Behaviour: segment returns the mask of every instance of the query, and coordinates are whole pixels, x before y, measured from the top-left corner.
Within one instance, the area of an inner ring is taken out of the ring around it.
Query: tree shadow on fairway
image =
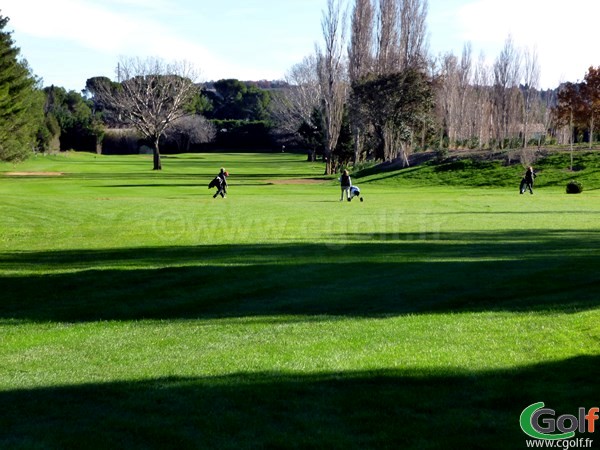
[[[0,302],[0,320],[78,322],[104,320],[173,319],[271,316],[276,315],[381,317],[412,313],[483,311],[576,311],[599,307],[600,236],[595,232],[567,230],[501,232],[360,235],[348,234],[336,243],[324,244],[228,245],[14,253],[0,254],[0,269],[4,274],[0,279],[3,298]],[[18,271],[32,271],[23,276]]]
[[[578,357],[567,360],[516,369],[484,372],[408,370],[382,370],[370,372],[347,372],[304,375],[274,372],[262,373],[241,373],[223,376],[192,378],[161,378],[153,380],[80,385],[0,392],[0,448],[127,448],[132,449],[193,448],[203,449],[288,448],[359,449],[374,448],[523,448],[528,437],[520,430],[519,415],[528,406],[539,401],[557,412],[555,418],[565,414],[578,415],[578,409],[596,407],[600,392],[598,384],[590,381],[599,377],[600,357]],[[595,437],[588,433],[577,437]]]

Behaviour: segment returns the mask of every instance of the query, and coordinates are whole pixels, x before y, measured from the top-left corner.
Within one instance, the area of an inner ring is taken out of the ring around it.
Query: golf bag
[[[223,181],[222,180],[219,176],[217,176],[209,183],[208,187],[209,189],[213,188],[217,187],[216,188],[220,189]]]
[[[528,182],[526,178],[524,176],[521,181],[519,191],[520,189],[520,194],[524,194],[528,189],[532,195],[533,193],[533,189],[532,191],[533,184],[533,180],[532,182]]]

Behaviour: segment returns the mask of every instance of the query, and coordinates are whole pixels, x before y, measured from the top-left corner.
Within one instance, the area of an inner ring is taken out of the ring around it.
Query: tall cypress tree
[[[10,33],[4,30],[9,20],[8,18],[0,15],[0,160],[9,161],[18,161],[26,158],[36,146],[36,134],[43,121],[43,109],[42,98],[36,87],[36,80],[30,72],[26,62],[18,59],[20,51],[14,44]]]

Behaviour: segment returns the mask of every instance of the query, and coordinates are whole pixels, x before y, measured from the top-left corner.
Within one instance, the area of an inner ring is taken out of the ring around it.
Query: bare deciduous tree
[[[315,55],[311,55],[304,58],[302,62],[295,65],[286,73],[285,80],[289,86],[286,89],[273,93],[269,107],[276,121],[277,127],[284,132],[290,134],[296,134],[303,123],[312,126],[317,125],[312,123],[314,110],[319,107],[321,96],[320,86],[317,71],[317,60]]]
[[[140,59],[136,58],[122,59],[117,68],[117,84],[102,83],[97,86],[97,90],[94,94],[100,101],[114,109],[121,117],[132,125],[147,139],[153,144],[154,159],[153,157],[154,170],[162,170],[159,146],[159,141],[161,137],[173,122],[189,113],[187,108],[190,102],[198,92],[198,88],[194,83],[197,75],[194,69],[186,62],[177,62],[169,64],[157,58]]]
[[[350,44],[348,48],[348,70],[351,83],[360,79],[372,71],[373,67],[373,50],[374,28],[374,16],[375,12],[372,0],[356,0],[352,15]]]
[[[176,145],[179,152],[189,152],[190,146],[210,142],[214,140],[217,134],[215,125],[204,117],[200,115],[187,115],[173,121],[167,129],[165,133],[165,137],[173,141]]]
[[[471,46],[468,42],[464,47],[460,60],[452,53],[445,54],[440,60],[440,72],[437,78],[437,104],[439,119],[441,123],[441,138],[447,137],[449,146],[459,146],[471,145],[470,139],[478,135],[478,131],[477,92],[473,84],[474,78],[472,65]]]
[[[485,143],[490,140],[492,129],[492,110],[490,98],[491,92],[489,87],[491,83],[491,75],[490,70],[485,61],[485,55],[481,52],[475,69],[474,78],[474,85],[473,100],[474,106],[473,110],[476,132],[477,142],[479,149],[483,149]]]
[[[408,68],[424,68],[426,61],[426,21],[428,10],[428,0],[379,0],[377,23],[377,46],[376,65],[378,74],[383,75],[400,72]]]
[[[521,55],[519,50],[515,46],[511,35],[506,40],[503,49],[494,64],[494,95],[496,119],[496,136],[499,146],[503,149],[505,140],[511,135],[511,125],[518,121],[514,111],[521,110],[516,103],[518,99],[518,89],[521,77]]]
[[[427,27],[426,22],[428,10],[428,4],[427,0],[402,0],[400,8],[400,30],[399,34],[400,40],[399,44],[400,56],[400,69],[411,68],[423,68],[425,62]]]
[[[333,154],[338,141],[342,125],[345,104],[347,99],[348,84],[344,57],[346,13],[342,11],[342,0],[328,0],[327,8],[323,13],[322,28],[325,46],[324,50],[317,49],[317,70],[321,93],[321,106],[325,139],[324,154],[327,161],[325,173],[330,175],[334,170]]]
[[[455,112],[457,100],[457,66],[458,64],[456,56],[451,53],[448,53],[440,57],[440,66],[436,84],[437,106],[440,124],[440,147],[443,147],[443,140],[445,135],[448,139],[448,144],[452,145],[456,134],[455,129],[456,123],[455,116]]]
[[[534,103],[534,96],[536,95],[540,80],[540,67],[537,52],[534,48],[533,50],[526,49],[523,53],[524,60],[523,73],[524,82],[523,93],[523,148],[526,149],[528,141],[528,128],[532,110]]]
[[[462,55],[457,68],[458,110],[458,122],[457,129],[462,140],[465,141],[467,137],[472,136],[473,123],[469,121],[468,106],[468,99],[471,93],[472,75],[472,48],[470,43],[464,44]]]
[[[375,12],[372,0],[356,0],[352,14],[351,33],[350,44],[348,50],[348,68],[350,83],[353,87],[364,77],[373,70],[374,16]],[[363,143],[362,131],[364,127],[364,123],[359,112],[360,107],[356,103],[354,94],[351,98],[349,111],[354,143],[354,163],[359,161],[362,150]]]
[[[398,69],[398,43],[399,39],[398,30],[398,25],[400,13],[398,9],[398,0],[379,0],[379,4],[377,22],[377,42],[376,65],[376,73],[379,75],[384,75],[396,72]]]

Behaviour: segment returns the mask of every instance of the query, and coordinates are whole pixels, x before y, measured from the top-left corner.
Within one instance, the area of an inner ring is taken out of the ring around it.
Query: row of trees
[[[333,172],[337,165],[369,158],[389,161],[399,158],[406,165],[410,153],[417,147],[446,147],[493,148],[526,147],[535,136],[539,146],[546,133],[565,129],[568,140],[586,132],[591,146],[600,109],[600,69],[591,68],[582,83],[566,83],[557,91],[538,91],[540,68],[535,51],[517,49],[510,36],[494,63],[488,66],[482,54],[475,63],[470,45],[466,45],[460,58],[450,53],[431,58],[426,47],[427,0],[354,0],[349,10],[343,0],[328,0],[322,19],[323,45],[289,71],[286,81],[265,86],[231,80],[200,84],[195,70],[185,62],[168,64],[156,58],[122,60],[118,66],[116,82],[104,77],[89,78],[82,95],[53,86],[42,89],[4,29],[9,19],[0,17],[0,159],[13,160],[26,156],[33,149],[46,150],[61,147],[92,150],[101,142],[107,127],[134,127],[154,152],[154,169],[161,170],[160,143],[168,142],[180,151],[187,151],[193,143],[219,141],[219,133],[233,135],[266,134],[273,123],[280,136],[291,136],[311,149],[312,159],[319,151],[325,157],[327,174]]]
[[[107,129],[132,127],[139,136],[139,140],[154,148],[154,169],[162,169],[159,149],[162,142],[185,152],[193,144],[214,141],[220,131],[230,135],[243,134],[249,129],[267,134],[270,96],[269,92],[251,83],[243,83],[237,80],[222,80],[208,84],[197,84],[198,75],[191,66],[183,62],[168,64],[157,58],[133,58],[121,60],[117,69],[117,82],[104,77],[89,78],[82,94],[54,86],[42,88],[40,80],[34,76],[6,28],[9,21],[7,17],[0,16],[0,160],[13,161],[23,159],[36,151],[54,151],[71,148],[98,152]]]
[[[0,15],[0,161],[16,161],[21,160],[38,151],[55,151],[66,145],[69,148],[94,149],[104,133],[104,127],[94,109],[94,104],[75,92],[68,92],[63,88],[51,86],[42,89],[40,80],[34,76],[26,61],[20,55],[20,50],[16,47],[11,35],[6,29],[9,19]]]
[[[97,110],[101,112],[104,122],[114,127],[131,126],[139,132],[153,150],[155,171],[162,168],[160,153],[161,142],[175,144],[179,152],[188,150],[191,144],[200,144],[216,140],[222,144],[235,145],[240,135],[254,134],[251,140],[267,134],[265,124],[269,117],[269,111],[270,93],[251,84],[232,79],[226,79],[206,84],[197,83],[198,75],[192,67],[185,62],[166,63],[158,58],[130,58],[121,60],[118,66],[116,83],[105,77],[88,78],[85,92]],[[222,136],[233,137],[228,139]]]
[[[436,81],[436,96],[438,100],[436,114],[439,136],[439,145],[452,147],[489,148],[526,147],[531,137],[535,136],[541,140],[550,126],[552,95],[543,95],[539,90],[540,68],[536,51],[527,49],[519,50],[509,35],[501,52],[491,67],[487,64],[483,54],[474,64],[471,46],[467,43],[460,58],[450,53],[442,56],[433,61],[433,75]]]
[[[431,126],[431,113],[434,104],[431,80],[425,75],[426,51],[425,47],[427,2],[419,0],[356,0],[351,17],[350,36],[347,40],[347,14],[342,0],[329,0],[322,21],[324,46],[290,70],[287,80],[292,87],[273,100],[273,110],[278,126],[299,130],[309,143],[315,144],[314,136],[322,136],[322,150],[327,163],[326,172],[331,173],[340,159],[352,159],[356,161],[366,156],[387,160],[400,156],[406,161],[415,136],[425,134]],[[352,153],[348,155],[346,142],[339,142],[345,131],[346,138],[351,140]]]
[[[561,141],[586,129],[591,143],[594,135],[599,89],[596,79],[596,69],[591,68],[584,83],[562,85],[558,96],[556,91],[539,91],[540,67],[536,50],[518,48],[510,36],[506,39],[503,49],[491,65],[482,53],[476,61],[470,44],[466,44],[460,58],[449,52],[432,58],[426,47],[426,20],[428,4],[426,0],[354,0],[349,10],[343,0],[329,0],[322,19],[323,46],[290,70],[286,79],[292,87],[272,103],[279,127],[298,130],[308,145],[315,145],[315,137],[321,137],[325,157],[329,163],[326,172],[332,172],[334,158],[360,160],[366,158],[389,160],[399,158],[408,165],[408,155],[416,147],[490,149],[525,148],[534,142],[540,146],[549,135]],[[349,128],[353,155],[347,155],[348,144],[339,142],[345,127]]]

